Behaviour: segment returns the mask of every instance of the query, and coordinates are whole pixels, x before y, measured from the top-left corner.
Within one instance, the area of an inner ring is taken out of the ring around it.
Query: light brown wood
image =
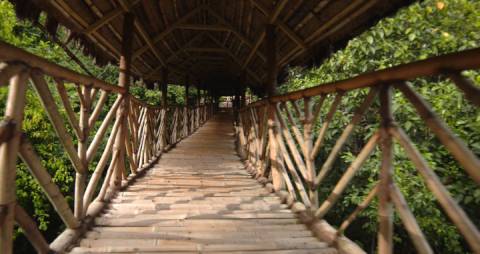
[[[331,193],[327,198],[315,212],[315,216],[321,220],[326,214],[333,206],[340,197],[343,192],[356,173],[367,159],[372,152],[374,148],[375,148],[380,137],[380,134],[377,132],[371,137],[367,143],[362,149],[357,157],[347,169],[335,186]]]
[[[399,213],[401,219],[410,237],[418,252],[424,254],[430,254],[434,252],[429,245],[414,216],[410,210],[407,203],[403,196],[403,195],[395,184],[392,184],[390,192],[391,194],[391,198],[396,208]]]
[[[15,220],[19,225],[22,229],[25,235],[37,252],[37,253],[44,254],[50,253],[50,249],[48,244],[39,230],[35,222],[20,205],[17,204],[15,207]]]
[[[381,156],[381,167],[379,175],[378,197],[379,201],[378,214],[379,227],[378,232],[378,252],[388,254],[393,252],[393,210],[390,193],[390,188],[393,182],[393,152],[392,137],[388,131],[393,121],[392,110],[392,90],[390,86],[385,86],[380,88],[380,104],[381,126],[380,132],[381,138],[380,142]]]
[[[55,100],[42,74],[38,72],[34,72],[36,73],[32,73],[32,79],[36,90],[38,94],[50,120],[56,132],[58,137],[75,169],[79,173],[84,173],[86,169],[80,160],[75,149],[72,138],[69,134],[66,128],[62,118],[56,104],[55,105]]]
[[[394,127],[390,129],[391,134],[395,137],[405,150],[406,155],[407,155],[425,180],[427,186],[433,193],[444,210],[457,227],[462,234],[466,239],[468,243],[474,251],[480,251],[480,242],[477,240],[480,239],[480,234],[478,230],[462,209],[453,198],[434,172],[428,165],[423,157],[413,144],[409,137],[405,134],[403,130],[397,127]]]
[[[24,161],[28,168],[31,173],[35,178],[58,214],[67,227],[73,229],[79,227],[80,223],[74,216],[65,198],[60,191],[58,187],[53,181],[47,170],[43,166],[40,159],[36,154],[32,146],[26,138],[24,138],[20,147],[19,152],[20,157]]]
[[[473,180],[478,184],[480,184],[480,163],[480,159],[467,147],[465,143],[452,132],[441,118],[439,118],[424,99],[407,84],[405,83],[396,86],[405,96],[415,108],[420,116],[428,127],[433,131],[445,147],[463,167]]]
[[[10,119],[16,123],[13,133],[13,137],[6,142],[0,144],[0,206],[2,217],[0,232],[0,252],[5,253],[12,253],[13,230],[16,198],[15,191],[15,186],[17,153],[19,148],[21,131],[25,105],[28,74],[28,71],[22,71],[10,78],[9,91],[5,111],[5,118]]]
[[[90,84],[94,87],[118,93],[123,93],[126,91],[124,89],[107,83],[107,82],[88,76],[81,74],[75,72],[39,57],[19,48],[17,48],[6,43],[0,41],[0,59],[3,61],[14,61],[20,59],[27,63],[30,67],[39,69],[47,75],[52,76],[58,79],[64,80],[78,84]]]
[[[319,171],[315,180],[316,185],[320,184],[321,182],[327,175],[331,169],[335,160],[357,124],[359,123],[363,116],[366,111],[372,103],[377,94],[377,88],[371,88],[365,99],[362,104],[358,107],[353,116],[349,124],[346,126],[341,135],[337,140],[334,146],[330,152],[326,160]]]
[[[234,151],[233,137],[229,135],[231,118],[227,115],[218,115],[200,128],[188,138],[177,144],[176,148],[163,155],[159,163],[113,199],[101,216],[95,219],[94,226],[70,253],[130,251],[134,251],[168,252],[188,251],[195,252],[212,250],[225,252],[256,251],[264,251],[272,253],[276,251],[288,251],[298,253],[305,251],[335,254],[336,250],[317,240],[306,227],[298,222],[293,213],[280,203],[280,199],[265,189],[247,174]]]

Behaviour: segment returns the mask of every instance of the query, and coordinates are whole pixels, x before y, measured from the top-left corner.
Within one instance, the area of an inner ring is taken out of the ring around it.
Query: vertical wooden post
[[[88,122],[90,110],[91,100],[91,90],[89,86],[84,86],[79,90],[79,94],[83,99],[80,104],[80,119],[79,124],[80,126],[81,136],[78,143],[78,147],[77,151],[83,169],[81,174],[77,171],[75,181],[75,187],[74,210],[74,214],[77,219],[81,219],[84,217],[83,200],[86,184],[88,168],[87,152],[88,146],[89,126]]]
[[[160,84],[162,97],[161,102],[162,107],[165,109],[168,107],[167,103],[168,97],[167,99],[168,93],[168,69],[164,67],[163,69],[162,67],[162,79]]]
[[[131,61],[133,36],[132,37],[134,26],[134,17],[133,13],[128,12],[124,15],[122,39],[122,46],[119,67],[120,71],[118,85],[126,88],[127,94],[124,96],[122,105],[119,108],[117,112],[117,118],[121,119],[122,124],[117,134],[114,146],[114,151],[112,158],[118,155],[113,173],[114,174],[111,178],[111,187],[116,189],[120,187],[122,179],[122,175],[125,171],[125,138],[129,135],[126,135],[128,130],[127,123],[127,117],[129,109],[129,101],[128,94],[130,82]]]
[[[16,187],[15,179],[16,177],[16,164],[21,135],[21,130],[24,113],[25,99],[28,75],[26,71],[22,71],[10,79],[9,92],[5,112],[5,119],[10,121],[15,124],[14,127],[13,136],[7,141],[0,144],[0,232],[0,253],[10,254],[13,250],[13,232],[16,197],[15,191]]]
[[[162,107],[161,112],[162,122],[161,131],[162,129],[161,138],[161,150],[165,149],[169,141],[168,140],[167,135],[168,137],[167,119],[168,115],[167,116],[168,104],[168,69],[164,67],[163,69],[162,67],[162,78],[160,83],[161,95],[162,93],[161,104]]]
[[[280,171],[279,154],[278,146],[276,140],[278,140],[277,136],[279,135],[277,119],[276,118],[276,103],[270,103],[268,110],[268,127],[270,152],[269,153],[270,162],[272,177],[274,188],[277,191],[284,189],[285,185],[284,180]],[[278,69],[277,66],[277,54],[276,27],[272,24],[266,24],[266,31],[265,43],[266,41],[267,72],[266,89],[268,97],[276,95]]]
[[[313,137],[312,133],[313,129],[313,124],[312,103],[310,98],[306,97],[304,100],[304,144],[302,148],[306,158],[305,159],[306,166],[308,179],[307,181],[310,201],[313,209],[317,209],[319,205],[318,202],[318,190],[314,183],[315,181],[315,158],[311,156],[313,148]]]
[[[189,99],[188,101],[189,93],[189,84],[188,75],[186,75],[185,80],[185,99],[184,118],[183,125],[184,131],[184,135],[182,136],[187,137],[189,134]]]
[[[393,155],[392,138],[388,131],[391,126],[393,120],[392,111],[392,104],[391,89],[389,85],[386,85],[380,88],[380,114],[382,119],[381,124],[381,145],[382,157],[380,173],[379,192],[378,190],[379,204],[378,212],[379,220],[378,245],[378,253],[389,254],[393,252],[393,220],[392,222],[393,210],[390,194],[390,189],[392,182],[393,167],[392,166]]]

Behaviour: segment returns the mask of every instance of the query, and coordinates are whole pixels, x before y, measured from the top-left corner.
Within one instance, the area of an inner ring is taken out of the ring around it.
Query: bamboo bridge
[[[350,224],[378,197],[378,253],[393,253],[393,214],[395,210],[418,253],[434,253],[394,179],[393,143],[398,143],[473,253],[480,253],[480,231],[451,195],[396,119],[393,105],[398,98],[391,95],[396,90],[416,111],[416,114],[475,183],[480,184],[480,158],[449,127],[409,81],[420,77],[447,77],[463,93],[467,103],[480,108],[480,88],[461,71],[480,69],[480,48],[435,57],[361,75],[340,81],[279,95],[276,89],[279,70],[288,64],[303,64],[325,57],[331,47],[341,47],[344,42],[376,21],[412,1],[15,1],[17,16],[37,22],[41,12],[46,14],[45,24],[38,24],[53,36],[60,24],[70,30],[72,38],[100,63],[118,61],[120,70],[118,86],[78,73],[0,41],[0,86],[9,88],[0,133],[0,253],[14,253],[13,234],[15,224],[21,229],[38,253],[366,253],[345,233]],[[22,127],[29,88],[41,102],[76,176],[72,205],[53,180]],[[66,228],[53,242],[47,242],[30,214],[15,201],[17,159],[20,158],[37,181]],[[379,149],[382,158],[377,182],[350,215],[334,226],[324,219],[374,150]],[[355,128],[360,128],[367,111],[378,119],[378,130],[363,139],[363,146],[329,193],[318,193],[322,184],[333,171],[341,170],[334,166]],[[149,105],[131,95],[129,88],[134,79],[141,79],[147,88],[162,90],[162,105]],[[339,110],[350,118],[332,147],[324,146],[329,127]],[[167,100],[167,83],[186,85],[186,106],[169,105]],[[360,90],[352,112],[345,112],[342,98]],[[233,111],[218,107],[220,96],[234,96]],[[245,91],[247,86],[261,98],[247,105]],[[188,85],[197,86],[196,100],[189,100]],[[68,51],[65,42],[54,36],[52,39]],[[320,153],[327,154],[324,161],[315,161]]]

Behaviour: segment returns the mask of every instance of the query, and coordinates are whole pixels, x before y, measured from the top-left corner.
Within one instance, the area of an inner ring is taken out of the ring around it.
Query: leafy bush
[[[280,88],[283,93],[317,85],[349,78],[365,72],[378,70],[447,53],[478,47],[480,43],[480,1],[454,0],[443,1],[427,0],[412,5],[401,10],[392,17],[384,19],[364,33],[350,41],[346,48],[333,54],[319,66],[311,68],[290,68],[289,79]],[[397,91],[394,95],[394,114],[397,121],[406,131],[451,193],[466,211],[476,225],[480,225],[478,213],[480,206],[480,190],[424,124],[406,99]],[[406,198],[421,227],[436,253],[463,253],[469,251],[465,243],[455,228],[437,204],[431,192],[426,189],[424,182],[399,146],[395,145],[395,180]],[[457,135],[465,141],[475,154],[480,155],[480,110],[472,106],[445,76],[420,78],[410,81],[414,88],[423,95],[439,115]],[[378,180],[378,170],[380,166],[380,154],[377,150],[371,157],[354,179],[342,199],[327,216],[327,220],[337,225],[361,202],[374,182]],[[351,138],[340,159],[336,162],[333,172],[320,188],[320,202],[329,194],[333,186],[347,167],[352,162],[367,139],[378,127],[378,101],[367,114]],[[358,90],[350,92],[342,99],[342,103],[330,127],[323,151],[317,159],[317,169],[330,150],[366,91]],[[376,243],[377,222],[376,205],[375,201],[345,233],[352,239],[357,240],[365,249],[374,252]],[[395,217],[395,253],[409,253],[413,248],[399,219]],[[464,73],[479,84],[480,76],[478,72],[468,71]]]

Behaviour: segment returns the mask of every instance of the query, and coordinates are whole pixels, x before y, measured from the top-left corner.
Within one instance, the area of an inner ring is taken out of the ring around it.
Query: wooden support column
[[[189,95],[189,84],[188,75],[186,75],[185,78],[185,96],[184,119],[183,123],[184,131],[184,137],[187,137],[189,134],[189,99],[188,101]]]
[[[21,134],[21,129],[24,115],[25,97],[27,86],[28,72],[22,71],[10,79],[8,97],[5,110],[5,120],[9,121],[13,124],[10,138],[0,144],[0,233],[0,253],[9,254],[13,252],[13,232],[16,198],[15,189],[16,191],[16,170],[17,154],[19,149]]]
[[[162,121],[162,135],[161,139],[162,143],[161,144],[162,148],[160,149],[165,149],[168,143],[167,135],[168,136],[167,120],[168,96],[168,69],[164,67],[161,74],[162,75],[162,79],[160,83],[160,87],[162,95],[161,102],[162,109],[161,113],[163,118]]]
[[[169,105],[167,105],[168,97],[168,69],[164,67],[163,69],[162,67],[162,79],[160,85],[162,97],[161,100],[161,104],[163,108],[165,108]]]
[[[277,142],[279,133],[278,128],[278,121],[276,118],[276,103],[270,103],[268,111],[269,144],[270,148],[269,154],[273,185],[275,190],[278,191],[285,188],[284,180],[280,171],[280,156]],[[277,94],[277,77],[278,73],[277,62],[277,46],[275,25],[271,24],[267,24],[265,30],[266,37],[265,38],[266,52],[267,62],[266,60],[267,70],[267,77],[266,84],[267,98]]]
[[[127,136],[127,119],[129,104],[128,94],[131,75],[131,65],[132,49],[134,22],[134,17],[133,13],[127,12],[124,17],[122,39],[122,46],[119,67],[120,71],[119,76],[119,86],[126,88],[127,94],[124,95],[123,102],[117,112],[117,118],[121,119],[122,124],[117,134],[114,146],[114,151],[112,158],[118,156],[117,160],[111,159],[116,162],[113,178],[111,178],[111,187],[116,189],[120,187],[122,179],[122,176],[125,172],[125,140]]]
[[[389,132],[389,128],[391,127],[393,120],[392,111],[392,99],[390,86],[386,85],[381,87],[380,94],[380,114],[382,119],[381,124],[381,146],[382,155],[378,196],[379,198],[379,205],[378,212],[379,220],[378,243],[378,253],[387,254],[393,253],[393,208],[391,200],[391,187],[393,182],[392,178],[393,172],[392,159],[393,161],[393,153],[392,138]]]

